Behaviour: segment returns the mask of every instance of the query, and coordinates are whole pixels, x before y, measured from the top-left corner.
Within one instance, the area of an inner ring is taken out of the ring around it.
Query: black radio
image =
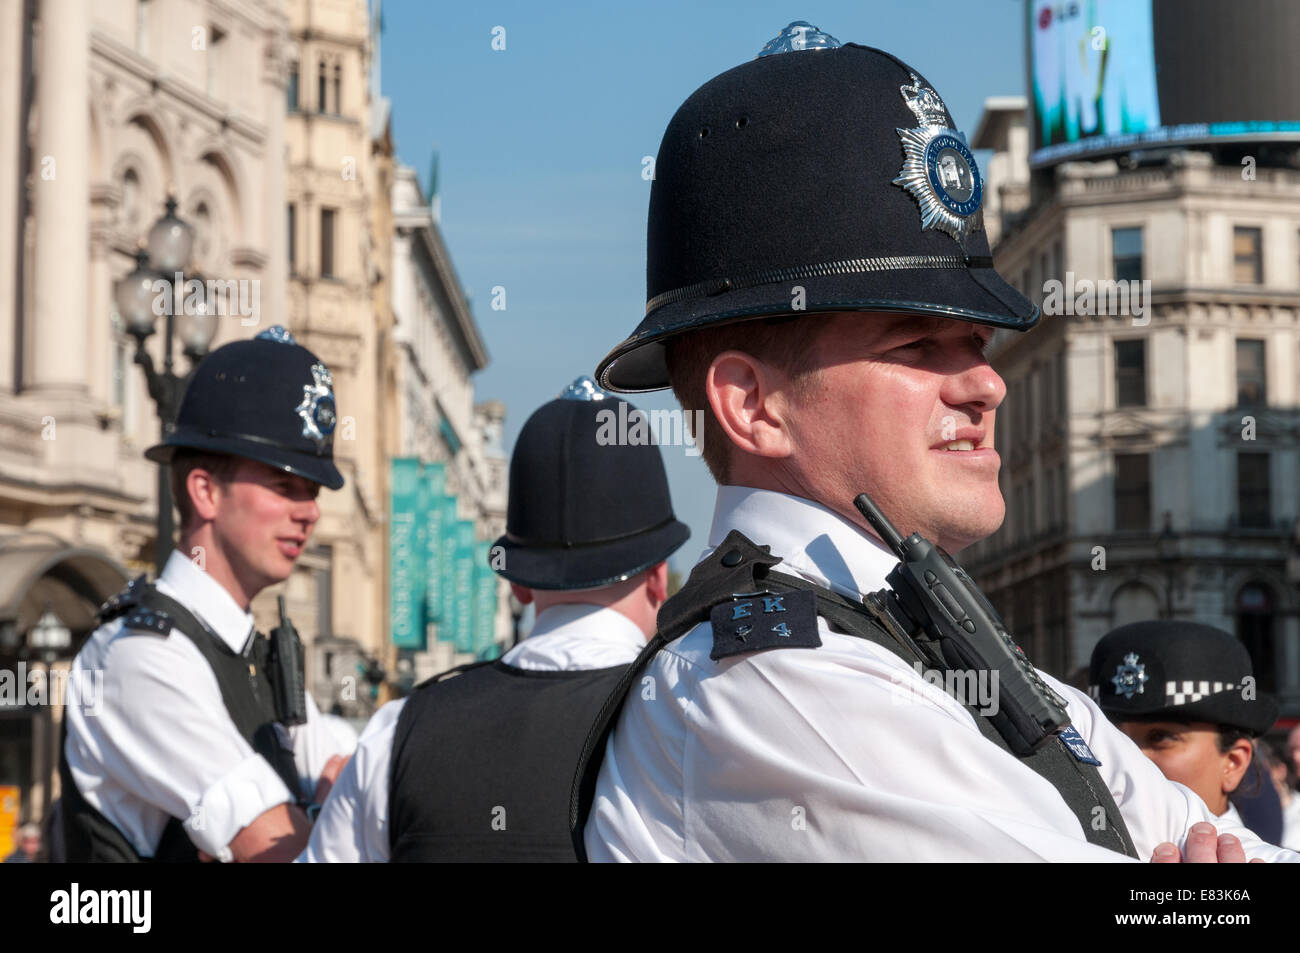
[[[914,533],[904,539],[864,492],[855,498],[854,505],[901,562],[886,577],[891,589],[869,594],[863,602],[882,624],[936,650],[949,668],[996,673],[998,696],[997,710],[987,716],[1014,753],[1024,756],[1038,749],[1071,723],[1063,701],[1040,677],[979,588],[943,548]]]

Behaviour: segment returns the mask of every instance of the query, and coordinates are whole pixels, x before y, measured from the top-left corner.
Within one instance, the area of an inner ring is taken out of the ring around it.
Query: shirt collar
[[[757,545],[770,545],[772,554],[783,558],[775,571],[792,573],[855,600],[887,586],[886,576],[898,563],[898,558],[865,530],[822,505],[802,498],[774,491],[735,486],[719,486],[706,557],[721,544],[730,530],[738,530]]]
[[[177,550],[173,550],[158,580],[159,587],[164,593],[175,598],[199,618],[202,623],[233,651],[238,653],[243,650],[254,627],[254,616],[240,608],[228,591],[196,564]]]
[[[573,603],[564,603],[551,606],[537,615],[534,624],[525,641],[531,642],[536,639],[552,635],[580,635],[583,639],[594,643],[603,642],[634,646],[638,652],[646,645],[646,635],[629,618],[616,610],[598,605]]]

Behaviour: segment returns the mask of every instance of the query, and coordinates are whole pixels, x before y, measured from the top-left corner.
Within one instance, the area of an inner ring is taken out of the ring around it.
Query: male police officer
[[[345,754],[293,672],[300,646],[288,631],[276,634],[281,651],[271,658],[266,637],[254,633],[250,602],[260,590],[288,578],[320,515],[316,497],[321,485],[338,490],[344,483],[331,457],[336,412],[330,373],[319,359],[278,326],[252,339],[230,343],[214,351],[196,368],[181,405],[174,431],[145,455],[171,464],[172,490],[181,517],[180,542],[153,586],[138,579],[101,609],[101,623],[74,661],[72,685],[102,672],[102,697],[69,698],[62,768],[67,858],[74,861],[197,860],[200,853],[223,861],[290,860],[303,848],[309,835],[308,802],[314,790],[321,801]]]
[[[1247,826],[1266,841],[1281,842],[1281,808],[1268,776],[1252,768],[1253,740],[1272,728],[1280,709],[1273,695],[1258,690],[1246,646],[1229,633],[1207,625],[1179,620],[1148,620],[1118,627],[1099,640],[1090,659],[1089,694],[1105,714],[1159,767],[1166,777],[1193,790],[1215,816],[1234,824]],[[1249,792],[1262,800],[1257,816],[1245,820],[1231,801],[1248,777],[1257,790]]]
[[[1018,687],[1074,726],[1019,750],[984,692],[950,694],[928,684],[957,673],[988,679],[992,669],[961,666],[957,637],[923,640],[863,598],[885,586],[899,557],[876,540],[854,498],[868,491],[887,518],[954,553],[997,529],[1003,514],[992,422],[1006,387],[982,356],[994,328],[1029,329],[1038,310],[993,270],[979,214],[982,184],[972,155],[944,105],[924,78],[890,55],[793,24],[756,59],[707,82],[677,112],[665,133],[650,197],[646,319],[597,368],[601,383],[617,391],[648,391],[670,385],[687,409],[703,408],[703,456],[720,484],[708,554],[665,610],[631,686],[648,678],[654,701],[631,690],[607,743],[597,731],[587,745],[574,828],[593,860],[1105,860],[1150,856],[1161,842],[1178,842],[1190,857],[1271,857],[1278,853],[1235,827],[1220,845],[1201,801],[1168,782],[1084,695],[1015,663]],[[942,586],[926,598],[945,607],[956,597]],[[1178,858],[1178,847],[1164,844],[1159,860]]]
[[[684,542],[690,531],[674,517],[660,451],[653,444],[618,443],[611,422],[627,415],[627,405],[584,378],[528,418],[512,456],[506,534],[497,541],[495,567],[522,602],[534,604],[537,614],[530,636],[496,662],[476,665],[449,679],[435,678],[376,714],[326,802],[302,861],[575,860],[568,824],[569,793],[579,751],[599,708],[652,632],[667,589],[667,557]]]

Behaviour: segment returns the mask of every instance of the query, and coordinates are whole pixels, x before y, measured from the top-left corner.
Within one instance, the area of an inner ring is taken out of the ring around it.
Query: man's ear
[[[664,561],[647,570],[646,582],[648,599],[655,605],[661,605],[667,598],[668,574],[668,563]]]
[[[532,589],[511,582],[510,585],[511,590],[517,600],[524,605],[530,605],[534,600],[534,594]]]
[[[789,391],[784,374],[749,354],[735,349],[719,353],[713,360],[706,375],[706,394],[716,418],[723,431],[738,449],[756,456],[777,458],[790,456],[794,450],[784,415],[788,405],[783,395]]]
[[[211,472],[199,466],[190,471],[186,478],[185,489],[189,494],[194,514],[199,521],[209,522],[215,519],[219,506],[222,490],[221,486]]]
[[[1253,753],[1253,747],[1250,740],[1242,738],[1237,740],[1224,756],[1224,766],[1223,789],[1225,793],[1232,793],[1237,789],[1251,761]]]

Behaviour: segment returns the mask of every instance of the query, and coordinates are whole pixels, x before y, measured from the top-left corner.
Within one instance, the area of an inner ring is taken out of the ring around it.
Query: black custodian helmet
[[[506,534],[496,541],[505,558],[497,573],[518,585],[545,590],[594,589],[622,581],[666,559],[686,541],[690,529],[674,517],[661,451],[653,442],[617,439],[620,424],[626,433],[628,419],[643,412],[597,388],[591,379],[583,377],[531,415],[522,428],[511,459]]]
[[[186,448],[253,459],[337,491],[345,482],[333,462],[332,447],[337,415],[331,371],[312,352],[297,344],[287,330],[276,325],[252,339],[230,342],[207,355],[194,371],[179,408],[175,425],[160,444],[150,447],[144,455],[153,462],[168,463],[179,448]]]
[[[792,23],[752,61],[721,74],[692,94],[674,115],[663,138],[655,165],[648,218],[646,315],[633,334],[602,359],[595,373],[602,386],[621,392],[653,391],[669,386],[664,343],[685,331],[767,316],[840,311],[881,311],[931,314],[1024,331],[1038,322],[1039,310],[995,272],[980,211],[984,186],[973,154],[941,99],[922,76],[887,52],[854,44],[843,45],[805,22]]]

